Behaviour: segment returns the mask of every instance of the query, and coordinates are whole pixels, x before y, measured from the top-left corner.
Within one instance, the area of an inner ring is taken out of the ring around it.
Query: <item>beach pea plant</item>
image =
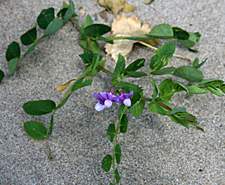
[[[73,18],[76,16],[74,3],[71,0],[70,4],[63,3],[63,8],[55,15],[54,8],[50,8],[42,10],[37,19],[37,25],[41,28],[45,30],[44,35],[37,39],[37,32],[36,25],[30,29],[20,37],[22,45],[32,45],[22,56],[18,42],[13,41],[6,50],[6,59],[8,62],[8,69],[13,76],[17,67],[25,56],[31,53],[42,39],[44,39],[63,27],[68,21],[72,21],[80,33],[80,42],[84,49],[83,53],[78,55],[83,62],[84,70],[83,74],[76,79],[73,79],[62,85],[58,86],[57,90],[60,92],[67,89],[62,99],[58,105],[54,101],[50,100],[31,101],[24,103],[23,108],[26,113],[30,115],[40,116],[47,114],[51,114],[48,129],[42,123],[35,121],[28,121],[24,123],[24,129],[29,136],[35,139],[45,139],[47,147],[49,150],[49,159],[52,159],[51,150],[47,138],[52,135],[54,124],[54,115],[60,108],[64,106],[74,92],[79,89],[91,85],[94,77],[101,71],[112,77],[110,82],[111,86],[110,90],[105,88],[105,92],[94,92],[92,97],[96,99],[95,111],[97,112],[113,107],[115,103],[120,105],[118,111],[118,122],[108,125],[106,136],[109,142],[113,143],[113,152],[103,157],[102,162],[102,167],[104,171],[109,172],[112,168],[113,176],[113,182],[109,183],[111,185],[120,183],[119,169],[119,165],[122,159],[122,150],[120,144],[116,142],[118,133],[124,133],[128,130],[129,122],[127,115],[128,110],[136,119],[141,115],[145,106],[151,112],[155,112],[164,116],[170,117],[172,121],[181,125],[187,128],[191,125],[200,131],[204,132],[203,128],[200,127],[195,116],[187,112],[185,107],[173,107],[169,102],[173,98],[174,94],[184,91],[188,97],[192,94],[204,94],[210,92],[218,96],[224,96],[225,90],[225,85],[223,81],[218,79],[204,79],[202,72],[199,69],[207,60],[200,62],[197,57],[190,66],[167,67],[169,60],[173,57],[175,49],[175,42],[188,48],[192,51],[197,52],[193,47],[199,40],[201,35],[198,32],[194,33],[189,32],[177,27],[172,27],[167,24],[163,24],[153,27],[148,34],[133,36],[127,36],[105,37],[104,35],[111,31],[111,27],[103,24],[95,24],[88,14],[81,28],[79,27],[78,20]],[[165,39],[171,41],[166,44],[158,48],[150,60],[149,69],[147,72],[140,69],[146,65],[144,58],[137,59],[127,66],[124,55],[119,54],[114,70],[110,71],[104,67],[106,60],[103,60],[98,42],[103,42],[114,44],[114,40],[120,40],[122,39],[144,42],[153,39]],[[151,84],[153,91],[151,96],[143,96],[143,88],[134,84],[123,81],[127,78],[139,78],[149,76],[149,83]],[[172,78],[166,78],[162,76],[161,83],[157,86],[154,80],[154,75],[167,75],[174,76],[187,80],[189,83],[188,87],[180,83],[175,83]],[[5,74],[0,70],[0,82]]]

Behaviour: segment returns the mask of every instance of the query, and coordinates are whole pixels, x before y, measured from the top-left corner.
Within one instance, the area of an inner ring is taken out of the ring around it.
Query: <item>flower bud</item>
[[[110,94],[114,95],[115,93],[115,88],[116,87],[112,86],[109,91]]]
[[[119,89],[119,91],[120,95],[122,95],[126,93],[122,90],[124,89]]]

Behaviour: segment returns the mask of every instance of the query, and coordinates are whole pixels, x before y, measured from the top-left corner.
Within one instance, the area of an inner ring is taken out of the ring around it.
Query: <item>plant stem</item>
[[[159,49],[158,48],[154,47],[153,46],[142,41],[138,41],[138,43],[139,43],[146,46],[151,48],[155,50]],[[187,57],[175,54],[172,55],[180,58],[188,59],[187,60],[191,63],[193,62],[188,58]]]
[[[81,76],[76,79],[74,83],[75,83],[79,80],[85,76],[86,76],[87,73],[90,72],[91,68],[91,66],[86,70],[85,71]],[[71,91],[73,87],[73,84],[67,91],[64,95],[62,99],[59,104],[63,103],[62,102],[67,96]]]
[[[47,132],[46,139],[46,145],[49,151],[49,157],[50,161],[52,158],[51,153],[51,149],[50,148],[47,140],[50,128],[51,124],[50,126],[51,122],[50,122]],[[54,117],[55,113],[57,109],[56,108],[53,112],[52,117]]]
[[[16,66],[17,66],[26,55],[26,51],[17,61]],[[37,43],[43,39],[45,38],[43,36],[41,37],[33,43],[33,44]],[[17,67],[16,67],[13,72],[14,73],[15,72]],[[32,46],[31,45],[31,47],[32,47]]]
[[[113,75],[113,73],[112,73],[103,67],[99,65],[97,65],[97,68],[104,72],[105,73],[112,77]]]
[[[161,102],[157,101],[155,101],[155,103],[168,110],[171,111],[172,109],[166,105]]]
[[[72,22],[78,30],[79,31],[81,31],[81,27],[78,25],[76,21],[75,22],[73,18],[70,18],[70,22],[71,20]]]
[[[122,111],[120,116],[119,121],[116,128],[116,131],[114,139],[113,155],[113,160],[112,158],[113,162],[112,160],[113,166],[113,175],[114,173],[113,181],[114,185],[116,185],[115,172],[116,168],[115,170],[115,151],[116,145],[117,135],[120,127],[120,123],[124,114],[128,107],[126,106],[125,106]]]
[[[89,38],[85,39],[87,40],[88,48],[90,50],[92,50],[91,45],[91,39]]]
[[[152,99],[151,98],[141,97],[141,100],[148,101],[152,101]]]
[[[135,40],[138,41],[137,38],[140,39],[141,40],[148,40],[152,37],[150,37],[146,35],[140,35],[138,36],[123,36],[111,37],[107,37],[108,40],[121,40],[122,39],[133,40],[135,39],[128,39],[131,37],[136,38]]]

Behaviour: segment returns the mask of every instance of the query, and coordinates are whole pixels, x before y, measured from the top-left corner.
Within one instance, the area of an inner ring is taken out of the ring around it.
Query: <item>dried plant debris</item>
[[[144,1],[145,4],[149,4],[153,2],[155,0],[147,0],[149,1]]]
[[[114,14],[118,14],[121,12],[119,11],[128,12],[132,12],[135,8],[135,6],[131,5],[123,0],[99,0],[99,4],[102,6],[106,7],[106,9],[110,11]]]
[[[85,14],[85,9],[82,8],[84,7],[80,7],[79,10],[82,15],[82,18]]]
[[[106,21],[108,20],[108,19],[107,15],[106,10],[104,10],[99,13],[100,17]]]
[[[123,13],[122,17],[118,16],[114,20],[112,26],[112,32],[111,36],[113,37],[120,36],[129,36],[127,37],[134,36],[138,36],[148,34],[151,30],[151,29],[147,23],[145,23],[141,24],[141,22],[138,18],[134,18],[133,14],[132,16],[128,18]],[[112,60],[113,58],[116,62],[119,54],[123,55],[126,59],[127,54],[131,51],[134,43],[139,42],[136,40],[128,40],[122,39],[120,40],[114,40],[114,44],[109,44],[108,42],[105,46],[107,56],[111,54]],[[150,39],[148,40],[142,41],[151,45],[159,45],[159,43],[157,39]]]

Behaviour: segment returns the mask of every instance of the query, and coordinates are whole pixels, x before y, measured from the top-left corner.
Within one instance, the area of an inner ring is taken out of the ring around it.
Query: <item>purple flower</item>
[[[119,98],[118,104],[119,103],[123,103],[127,106],[130,107],[131,105],[131,100],[130,99],[133,95],[133,91],[132,91],[128,94],[124,93],[124,91],[122,90],[119,91],[121,95]]]
[[[119,101],[119,97],[118,97],[114,95],[110,92],[111,93],[102,92],[98,93],[99,94],[95,93],[93,94],[94,98],[98,100],[99,102],[95,105],[95,109],[98,111],[100,111],[104,109],[104,108],[108,108],[111,107],[111,106],[113,102],[117,102]]]

